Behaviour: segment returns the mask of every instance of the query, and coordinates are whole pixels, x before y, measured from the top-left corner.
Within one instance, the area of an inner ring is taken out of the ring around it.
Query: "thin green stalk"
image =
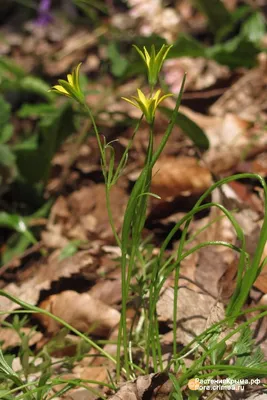
[[[110,201],[110,186],[109,188],[106,184],[105,188],[106,200],[106,204],[109,221],[112,231],[113,234],[115,238],[117,244],[121,249],[121,241],[118,235],[116,230],[112,213]]]
[[[65,321],[46,310],[29,304],[4,291],[5,290],[0,290],[0,296],[6,297],[7,298],[13,302],[28,310],[32,311],[33,313],[37,313],[45,315],[53,319],[60,324],[64,326],[68,329],[73,332],[82,339],[89,344],[101,354],[105,357],[107,358],[116,365],[117,363],[116,359],[100,347],[93,341],[88,337],[72,326]]]
[[[260,236],[250,268],[245,272],[244,276],[239,278],[240,282],[239,286],[235,292],[228,306],[226,311],[227,315],[231,315],[233,312],[233,310],[240,310],[244,304],[255,281],[258,275],[259,270],[262,256],[267,240],[267,201],[265,204],[265,211],[264,222],[262,226]]]
[[[115,173],[112,181],[112,185],[116,183],[120,175],[123,170],[128,158],[128,154],[131,147],[136,134],[139,129],[141,122],[143,118],[143,115],[142,115],[137,124],[135,128],[132,136],[128,143],[126,148],[118,165],[117,169]]]
[[[216,374],[217,375],[221,376],[222,375],[226,375],[227,372],[233,372],[237,371],[242,372],[247,372],[256,376],[266,376],[267,374],[267,369],[263,370],[263,369],[247,367],[240,366],[234,365],[223,365],[217,364],[215,365],[208,365],[199,367],[194,370],[194,377],[198,372],[208,370],[215,370]],[[207,377],[210,376],[213,376],[213,374],[208,373],[204,375]],[[201,377],[202,379],[202,374]]]
[[[24,384],[22,384],[14,388],[9,390],[6,393],[5,391],[5,396],[8,396],[17,392],[25,389],[26,388],[32,387],[34,383],[32,382],[28,382]],[[44,388],[40,388],[40,390],[42,389]]]
[[[180,262],[175,269],[174,289],[173,309],[173,356],[175,359],[177,352],[177,323],[178,315],[177,317],[178,305],[178,288],[180,269]],[[182,242],[181,249],[183,244],[185,240],[185,236],[182,241]],[[181,258],[179,257],[180,255],[180,250],[177,257]]]
[[[159,265],[161,264],[161,260],[165,249],[169,241],[169,237],[173,236],[174,232],[176,232],[184,222],[186,222],[186,226],[182,233],[177,254],[177,259],[173,267],[175,270],[174,295],[173,310],[173,319],[174,323],[173,328],[173,353],[175,359],[177,350],[176,333],[177,335],[177,321],[178,299],[178,289],[180,269],[180,262],[182,259],[182,252],[186,241],[187,229],[192,218],[195,213],[202,209],[208,208],[212,206],[218,207],[228,218],[231,222],[235,229],[238,237],[241,241],[242,245],[242,249],[241,256],[239,262],[240,266],[239,270],[243,269],[245,253],[244,254],[245,242],[245,238],[243,232],[235,219],[228,210],[224,207],[216,203],[209,203],[203,206],[194,207],[186,216],[179,221],[170,233],[167,238],[164,242],[160,252],[159,259]],[[201,244],[199,248],[198,245],[194,250],[189,251],[187,255],[191,254],[195,250],[201,248]],[[205,245],[209,243],[208,241]]]
[[[155,345],[155,341],[154,330],[153,331],[153,336],[152,336],[148,339],[150,340],[152,344],[151,348],[152,352],[152,357],[154,369],[154,372],[157,373],[158,371],[158,364],[157,353],[157,349]],[[154,319],[149,323],[154,323]],[[148,364],[149,367],[149,360],[147,360]]]
[[[192,364],[188,373],[182,375],[178,383],[182,386],[188,378],[195,375],[196,371],[197,368],[205,361],[208,356],[222,344],[224,343],[234,335],[244,329],[244,327],[251,325],[251,324],[259,319],[260,319],[267,315],[267,311],[265,311],[241,324],[236,328],[232,330],[229,334],[225,335],[223,339],[222,339],[214,345],[210,347],[207,351]],[[206,367],[208,367],[207,370],[210,366],[210,365]]]
[[[147,195],[143,195],[149,181],[150,183],[151,169],[150,165],[153,148],[153,133],[151,127],[150,132],[150,137],[146,163],[143,170],[135,184],[128,202],[125,214],[122,230],[121,250],[122,250],[121,266],[122,282],[122,302],[121,323],[122,327],[121,330],[124,352],[124,362],[128,377],[130,374],[129,366],[127,333],[126,314],[126,309],[132,269],[135,259],[137,250],[139,246],[141,236],[141,232],[145,222]],[[128,247],[130,240],[131,234],[132,232],[132,239],[130,260],[128,262]],[[118,356],[121,343],[121,337],[119,337],[118,343],[117,356]],[[119,374],[119,367],[117,370],[117,374]]]
[[[106,176],[106,157],[104,148],[101,142],[101,140],[99,132],[96,124],[95,119],[90,108],[89,107],[85,101],[83,104],[83,105],[92,123],[96,137],[100,153],[101,158],[102,170],[105,180],[107,179]]]
[[[161,247],[160,252],[158,258],[159,265],[161,265],[163,260],[164,253],[169,243],[175,234],[180,228],[185,222],[187,229],[190,222],[195,214],[211,207],[216,207],[220,209],[228,218],[232,224],[236,232],[238,239],[244,244],[245,240],[244,234],[242,230],[236,220],[230,212],[223,206],[217,203],[210,202],[203,205],[194,206],[194,208],[183,217],[173,228],[170,232],[167,237],[164,241]]]
[[[94,129],[101,157],[102,171],[105,180],[106,186],[105,184],[106,203],[108,216],[110,223],[112,231],[118,246],[121,247],[121,242],[116,231],[115,224],[114,226],[114,221],[110,205],[110,185],[108,185],[108,181],[106,168],[107,168],[106,162],[106,158],[105,149],[101,142],[101,140],[99,132],[96,124],[95,119],[89,107],[86,103],[83,103],[84,107],[89,116],[90,119]]]
[[[186,73],[183,78],[183,79],[180,90],[172,116],[166,131],[162,140],[158,148],[155,152],[152,159],[151,167],[153,167],[158,159],[164,148],[169,138],[175,124],[177,118],[178,112],[178,110],[180,106],[186,78]]]
[[[126,291],[126,268],[127,262],[125,253],[122,257],[121,273],[122,289],[122,300],[121,317],[119,326],[118,339],[116,360],[117,358],[117,366],[116,370],[117,380],[118,382],[120,378],[121,366],[121,342],[123,342],[124,353],[126,348],[126,355],[124,355],[126,374],[128,380],[130,375],[128,357],[127,341],[126,332],[127,332],[126,315],[127,296]]]
[[[214,324],[199,335],[197,336],[180,351],[176,360],[179,361],[179,360],[184,358],[187,354],[190,354],[192,350],[192,347],[196,342],[198,346],[199,345],[201,344],[201,341],[207,340],[207,337],[215,332],[224,325],[225,325],[231,320],[232,316],[230,317],[226,317],[220,321]],[[235,314],[235,318],[240,317],[249,313],[260,311],[264,310],[265,312],[267,307],[265,306],[258,306],[242,311],[241,313]],[[172,362],[171,361],[167,369],[170,369],[170,366]]]
[[[227,314],[229,315],[234,312],[232,311],[237,309],[240,311],[249,293],[251,287],[257,276],[260,262],[265,244],[267,240],[267,203],[266,199],[267,195],[267,188],[264,180],[260,175],[247,173],[245,174],[238,174],[223,179],[213,184],[199,199],[192,210],[191,218],[187,220],[186,224],[183,231],[181,243],[180,250],[185,241],[184,239],[187,233],[189,225],[193,216],[195,210],[215,188],[222,186],[222,185],[235,180],[248,178],[253,179],[258,179],[263,187],[265,196],[265,215],[260,237],[253,261],[250,268],[243,274],[245,265],[244,260],[244,252],[241,253],[238,268],[237,285],[233,296],[227,309]],[[179,223],[177,224],[168,235],[161,248],[160,259],[162,259],[163,253],[172,237],[177,232]]]
[[[156,315],[154,315],[155,331],[155,343],[157,351],[158,356],[158,362],[161,373],[162,372],[164,371],[162,356],[161,345],[160,341],[159,328],[158,320]]]

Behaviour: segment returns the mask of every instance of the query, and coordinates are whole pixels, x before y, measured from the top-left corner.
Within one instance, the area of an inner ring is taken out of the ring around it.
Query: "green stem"
[[[245,328],[245,327],[250,325],[257,320],[262,318],[267,315],[267,311],[265,311],[260,314],[248,320],[240,325],[235,329],[234,329],[222,339],[214,345],[212,346],[199,358],[190,366],[190,371],[180,377],[179,384],[182,386],[188,378],[195,375],[197,368],[205,361],[208,356],[218,348],[219,348],[221,344],[226,343],[228,339],[229,339],[234,335]],[[205,367],[206,369],[210,368],[210,365]]]
[[[45,315],[53,319],[60,324],[64,326],[68,329],[73,332],[82,339],[89,344],[101,354],[115,364],[117,364],[117,363],[116,359],[100,347],[93,341],[88,337],[69,324],[65,321],[46,310],[40,308],[29,304],[4,291],[5,290],[0,290],[0,296],[6,297],[7,298],[13,302],[19,305],[27,310],[29,310],[34,313],[37,313]]]
[[[121,247],[121,241],[118,235],[116,230],[112,213],[111,209],[110,198],[110,187],[107,185],[105,185],[106,203],[108,216],[110,225],[118,247],[122,248]]]
[[[88,114],[93,126],[97,141],[101,157],[102,168],[103,174],[106,180],[106,160],[105,151],[103,145],[102,146],[100,135],[96,124],[95,119],[93,115],[91,110],[88,105],[84,101],[83,105],[85,109]]]

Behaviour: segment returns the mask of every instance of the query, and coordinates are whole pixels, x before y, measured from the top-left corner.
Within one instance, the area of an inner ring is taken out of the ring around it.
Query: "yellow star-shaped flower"
[[[143,92],[139,89],[137,89],[138,97],[135,96],[131,96],[133,100],[123,97],[122,98],[128,102],[141,110],[145,117],[148,123],[151,124],[153,121],[155,116],[155,112],[159,104],[166,98],[172,96],[172,94],[167,94],[160,97],[160,95],[161,91],[159,90],[152,96],[146,97]]]
[[[156,53],[154,44],[153,46],[152,44],[150,55],[145,46],[143,47],[143,51],[139,49],[136,45],[133,45],[133,46],[139,54],[145,63],[147,68],[148,78],[149,83],[151,87],[155,86],[157,82],[159,73],[162,67],[164,61],[166,57],[172,46],[173,45],[166,45],[164,44],[158,52],[159,53]]]
[[[81,90],[79,82],[79,73],[81,65],[81,62],[73,71],[72,73],[67,75],[67,80],[58,80],[59,84],[60,85],[57,85],[53,86],[51,90],[56,92],[62,95],[62,94],[68,97],[72,98],[76,100],[80,103],[84,103],[84,96]]]

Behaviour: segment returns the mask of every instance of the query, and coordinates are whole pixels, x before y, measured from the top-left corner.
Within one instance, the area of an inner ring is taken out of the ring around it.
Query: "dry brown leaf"
[[[213,172],[217,173],[229,170],[230,169],[241,161],[254,154],[264,151],[267,145],[267,139],[266,134],[252,131],[248,122],[233,114],[226,114],[221,124],[218,132],[212,140],[213,145],[207,153],[205,154],[204,159],[207,163]],[[259,137],[255,140],[256,135]],[[217,144],[216,142],[215,138],[217,139]]]
[[[213,173],[220,173],[226,171],[236,166],[239,162],[266,151],[267,147],[267,137],[265,128],[259,125],[251,126],[251,123],[244,118],[230,112],[225,113],[221,116],[206,116],[195,112],[186,107],[181,107],[180,110],[187,116],[199,125],[205,132],[208,137],[210,144],[210,149],[204,154],[203,158],[206,164]],[[172,98],[165,99],[171,108],[175,106]],[[255,122],[255,114],[252,122]]]
[[[267,400],[267,394],[264,394],[259,391],[260,392],[255,393],[245,399],[249,400]]]
[[[76,60],[83,60],[86,53],[91,47],[95,45],[96,41],[96,37],[92,33],[87,31],[83,29],[75,30],[73,35],[67,37],[65,41],[62,44],[62,48],[57,50],[55,60],[55,54],[50,54],[44,58],[43,63],[44,69],[46,73],[52,76],[58,75],[62,75],[66,71],[70,70],[72,65],[78,61]]]
[[[69,290],[49,297],[40,304],[40,307],[48,311],[67,322],[75,328],[82,332],[92,332],[98,335],[104,336],[108,335],[113,328],[119,323],[120,317],[120,313],[106,304],[87,293],[80,294],[74,291]],[[37,316],[40,321],[46,328],[49,333],[55,333],[61,328],[60,324],[54,320],[42,314],[38,314]]]
[[[77,378],[87,380],[92,380],[100,382],[106,382],[108,381],[108,377],[107,368],[104,366],[96,366],[88,365],[86,366],[82,365],[78,365],[74,367],[72,371],[75,375]],[[98,386],[97,384],[90,384],[91,387]]]
[[[78,388],[71,391],[67,393],[69,394],[59,398],[58,397],[54,399],[57,400],[95,400],[99,397],[98,396],[93,394],[92,392],[87,389],[83,388]]]
[[[163,398],[164,393],[166,389],[165,385],[168,380],[168,375],[165,373],[157,373],[138,377],[135,381],[131,382],[127,382],[121,386],[120,390],[113,396],[109,397],[109,400],[134,400],[151,399],[155,399],[159,398],[167,400],[171,390],[170,386],[168,392]]]
[[[254,286],[262,292],[266,294],[267,294],[267,267],[264,267],[262,271],[254,284]]]
[[[9,347],[13,347],[18,346],[21,344],[21,339],[15,330],[10,328],[4,328],[0,327],[0,342],[4,342],[1,345],[2,348],[5,349]],[[37,332],[37,331],[32,332],[32,329],[25,327],[20,328],[20,332],[26,334],[24,335],[28,335],[30,334],[29,346],[32,346],[39,342],[43,336],[41,332]]]
[[[254,284],[254,286],[265,294],[267,294],[267,265],[265,265],[262,270],[259,276]],[[261,262],[262,262],[267,255],[267,242],[266,244],[263,253]]]
[[[102,239],[106,239],[113,238],[112,230],[111,230],[106,207],[105,192],[105,184],[97,184],[90,187],[83,187],[79,190],[72,193],[68,199],[68,205],[72,214],[73,222],[73,227],[75,222],[77,230],[83,230],[88,238],[92,237],[95,241],[97,235]],[[119,230],[121,226],[123,217],[123,211],[126,205],[127,200],[127,196],[125,191],[119,187],[115,186],[111,191],[110,196],[110,205],[112,210],[115,227]],[[68,230],[67,225],[65,230]],[[70,225],[71,221],[67,223]]]
[[[205,328],[207,319],[208,319],[211,310],[216,301],[209,295],[197,292],[185,287],[180,287],[178,293],[178,300],[177,321],[178,325],[177,334],[177,341],[185,345],[186,345],[196,336],[203,332]],[[173,304],[174,292],[172,288],[166,288],[163,292],[157,304],[157,311],[159,320],[169,322],[172,326],[173,318]]]
[[[115,304],[120,302],[122,296],[121,293],[121,280],[119,279],[107,279],[103,280],[98,280],[96,284],[90,289],[90,293],[94,298],[99,299],[105,303],[106,304],[110,305]]]
[[[264,360],[265,359],[267,358],[267,320],[266,316],[251,323],[250,324],[250,328],[253,333],[253,336],[255,341],[255,345],[260,347],[263,352],[264,356]],[[266,295],[264,295],[259,301],[253,304],[253,305],[258,306],[267,306]],[[248,320],[255,317],[259,315],[260,311],[254,311],[246,314],[246,319]]]
[[[56,260],[52,260],[51,263],[41,264],[41,265],[37,263],[32,271],[33,276],[25,280],[20,286],[13,283],[8,284],[5,288],[6,292],[11,294],[30,304],[34,305],[38,302],[40,291],[49,289],[51,287],[51,283],[63,277],[69,277],[84,268],[93,264],[93,257],[86,251],[80,251],[73,256],[61,261]],[[10,311],[19,308],[17,304],[6,298],[2,297],[0,303],[0,311]],[[5,316],[0,316],[0,320],[5,319]]]
[[[187,73],[187,78],[185,84],[186,89],[192,91],[199,91],[210,87],[216,84],[217,80],[227,79],[230,75],[230,71],[228,67],[220,65],[215,61],[200,57],[195,58],[189,57],[180,57],[177,59],[169,59],[164,63],[163,70],[165,74],[165,80],[170,88],[170,92],[177,94],[179,93],[184,74]]]
[[[66,237],[64,237],[62,230],[63,226],[59,224],[52,225],[48,223],[45,230],[41,233],[41,238],[43,243],[46,248],[51,249],[61,249],[67,246],[69,242]]]
[[[151,189],[154,193],[160,196],[163,200],[172,197],[176,197],[187,194],[198,194],[203,192],[210,186],[212,181],[210,172],[204,167],[200,165],[197,159],[189,157],[182,157],[178,158],[170,157],[166,157],[157,161],[153,169],[153,175]]]
[[[230,112],[245,120],[252,121],[259,117],[267,119],[266,110],[267,106],[266,99],[267,73],[266,75],[267,67],[267,63],[266,54],[261,53],[259,57],[260,64],[259,68],[255,68],[250,71],[245,73],[234,85],[230,86],[228,90],[213,104],[210,110],[213,115],[222,116]]]
[[[227,268],[235,258],[235,253],[229,248],[222,246],[205,246],[196,252],[197,259],[194,264],[191,265],[191,268],[194,272],[193,281],[200,286],[202,290],[210,294],[216,298],[218,298],[219,294],[218,289],[220,289],[218,283]],[[224,241],[231,244],[236,244],[236,234],[229,219],[216,207],[212,207],[208,216],[199,220],[193,221],[191,226],[190,233],[193,236],[195,232],[199,232],[197,236],[186,247],[186,251],[191,248],[204,242],[215,241]],[[212,195],[212,201],[222,203],[221,199],[216,195],[220,193],[214,191]],[[182,268],[180,272],[184,275],[185,273]],[[187,268],[190,270],[190,263]]]

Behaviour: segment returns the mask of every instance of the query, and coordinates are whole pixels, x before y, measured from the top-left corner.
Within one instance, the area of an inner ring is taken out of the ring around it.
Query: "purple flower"
[[[47,25],[52,19],[51,14],[50,16],[51,0],[40,0],[40,4],[38,10],[38,17],[37,21],[36,21],[38,25]]]

